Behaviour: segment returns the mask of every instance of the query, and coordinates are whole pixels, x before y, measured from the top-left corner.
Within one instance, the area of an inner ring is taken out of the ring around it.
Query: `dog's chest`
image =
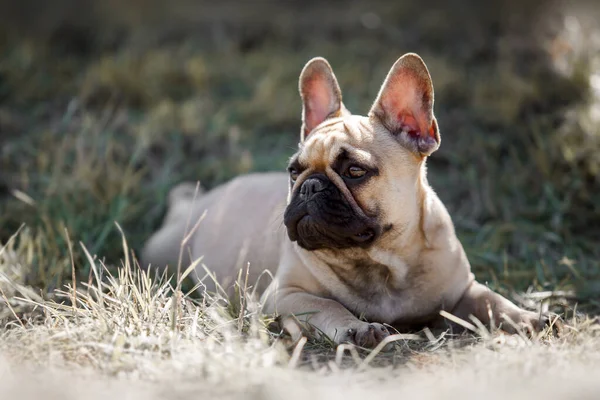
[[[357,316],[368,320],[392,324],[397,322],[418,319],[433,312],[439,303],[437,296],[429,291],[426,284],[427,280],[423,268],[416,266],[410,266],[400,261],[385,265],[369,259],[359,259],[349,262],[352,264],[342,267],[330,266],[341,286],[331,292],[335,294],[336,299]]]

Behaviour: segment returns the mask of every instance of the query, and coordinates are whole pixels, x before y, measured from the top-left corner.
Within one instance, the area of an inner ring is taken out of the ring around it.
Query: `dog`
[[[447,210],[428,183],[426,176],[426,159],[439,148],[441,139],[438,124],[433,113],[434,89],[428,69],[419,55],[409,53],[398,59],[389,72],[367,116],[352,115],[343,105],[341,91],[330,64],[324,58],[314,58],[305,65],[298,80],[303,106],[299,149],[289,162],[288,173],[266,173],[241,176],[199,197],[189,184],[176,188],[171,195],[169,212],[162,227],[147,243],[142,253],[142,263],[158,266],[175,266],[182,251],[187,264],[198,257],[215,275],[206,281],[205,290],[214,291],[217,283],[230,292],[239,271],[249,264],[248,277],[263,298],[265,312],[279,315],[285,329],[295,337],[305,334],[325,335],[337,344],[349,343],[368,348],[376,346],[390,334],[390,328],[405,330],[424,326],[439,327],[457,325],[440,315],[442,310],[468,322],[471,315],[486,325],[499,326],[512,333],[521,325],[539,332],[548,322],[548,317],[523,309],[476,281]],[[275,275],[272,282],[262,278],[265,269]],[[203,217],[195,233],[187,234],[192,226]],[[197,280],[203,280],[204,271],[197,267]]]

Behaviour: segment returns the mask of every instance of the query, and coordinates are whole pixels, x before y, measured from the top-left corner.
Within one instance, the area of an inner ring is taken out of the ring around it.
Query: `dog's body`
[[[329,64],[324,59],[313,59],[303,70],[299,83],[304,106],[300,149],[291,160],[288,174],[256,174],[238,178],[193,201],[192,191],[188,189],[173,197],[164,226],[148,243],[143,253],[143,263],[176,265],[185,231],[191,229],[205,209],[208,213],[189,243],[191,258],[204,257],[203,263],[214,272],[221,285],[230,289],[238,274],[250,262],[249,282],[254,283],[264,269],[272,272],[276,278],[264,294],[266,311],[281,315],[287,330],[297,337],[306,324],[339,343],[351,342],[364,346],[374,346],[389,334],[383,323],[401,329],[425,324],[439,326],[443,321],[438,312],[445,310],[467,321],[470,314],[486,324],[506,322],[505,318],[537,328],[541,326],[537,314],[522,309],[475,281],[465,254],[446,209],[427,183],[425,160],[439,146],[440,137],[433,111],[433,89],[427,68],[418,56],[409,53],[394,64],[368,117],[351,115],[342,104],[341,93]],[[267,282],[263,278],[257,288],[262,292]]]
[[[231,296],[234,284],[240,270],[246,271],[246,266],[250,265],[248,280],[254,286],[258,283],[257,291],[262,293],[271,281],[269,276],[260,277],[265,269],[275,275],[282,251],[282,247],[287,238],[282,219],[288,193],[287,188],[289,177],[284,173],[265,173],[241,176],[205,194],[196,193],[194,185],[188,184],[177,187],[170,199],[169,209],[162,228],[150,238],[142,254],[143,262],[162,267],[166,265],[173,267],[178,266],[180,251],[183,257],[181,262],[184,269],[196,258],[202,257],[202,264],[206,265],[216,276],[218,282]],[[206,271],[199,267],[193,275],[196,280],[202,280],[206,286],[204,290],[216,293],[216,282],[213,278],[205,279]],[[186,232],[194,232],[190,241],[182,247]],[[244,223],[240,224],[240,217],[245,213]]]

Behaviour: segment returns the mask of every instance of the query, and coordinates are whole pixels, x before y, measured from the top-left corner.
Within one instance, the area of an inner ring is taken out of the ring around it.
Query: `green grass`
[[[15,241],[27,258],[23,283],[46,294],[72,280],[67,233],[74,244],[82,242],[92,254],[101,257],[113,272],[120,263],[122,242],[113,222],[122,225],[133,248],[137,250],[161,221],[169,188],[184,180],[200,181],[208,189],[242,172],[283,169],[298,140],[300,108],[296,79],[305,61],[318,54],[329,59],[340,81],[346,105],[355,113],[366,113],[389,67],[403,52],[418,51],[430,68],[436,90],[436,110],[443,138],[441,150],[429,159],[430,182],[449,209],[478,278],[504,293],[555,290],[572,292],[565,308],[597,313],[600,290],[598,160],[599,124],[592,111],[599,101],[589,79],[599,72],[596,48],[584,23],[578,35],[562,29],[564,18],[553,19],[545,2],[509,2],[498,8],[469,2],[451,10],[420,7],[417,1],[399,5],[354,3],[350,6],[322,5],[317,11],[262,4],[229,12],[226,6],[202,2],[198,7],[184,1],[167,10],[148,7],[140,14],[133,3],[91,19],[87,12],[49,14],[47,23],[32,26],[41,17],[17,24],[7,19],[0,37],[0,241],[5,242],[24,222],[27,228]],[[92,273],[79,246],[74,247],[76,277],[85,281]]]

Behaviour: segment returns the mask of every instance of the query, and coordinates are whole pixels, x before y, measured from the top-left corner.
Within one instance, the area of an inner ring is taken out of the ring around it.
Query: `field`
[[[329,2],[243,3],[179,0],[168,3],[157,0],[95,1],[55,0],[54,4],[30,0],[0,4],[0,98],[0,398],[98,398],[120,393],[122,398],[178,398],[213,395],[228,398],[260,398],[322,396],[349,398],[379,395],[506,397],[586,398],[599,391],[600,310],[600,33],[595,25],[598,5],[543,1],[503,1],[493,5],[467,0],[450,9],[441,2]],[[186,280],[160,281],[142,274],[134,258],[139,248],[162,221],[168,189],[187,179],[209,188],[248,171],[282,170],[298,141],[301,110],[296,81],[304,62],[317,55],[328,58],[340,82],[346,106],[355,113],[366,113],[392,63],[409,50],[420,54],[429,66],[436,92],[435,110],[442,136],[442,147],[428,161],[429,181],[450,211],[477,278],[525,307],[562,313],[568,326],[560,339],[546,332],[533,339],[478,330],[460,337],[430,331],[398,336],[393,353],[357,352],[314,341],[292,348],[284,337],[267,329],[270,316],[260,316],[250,298],[241,311],[219,296],[197,297]]]

